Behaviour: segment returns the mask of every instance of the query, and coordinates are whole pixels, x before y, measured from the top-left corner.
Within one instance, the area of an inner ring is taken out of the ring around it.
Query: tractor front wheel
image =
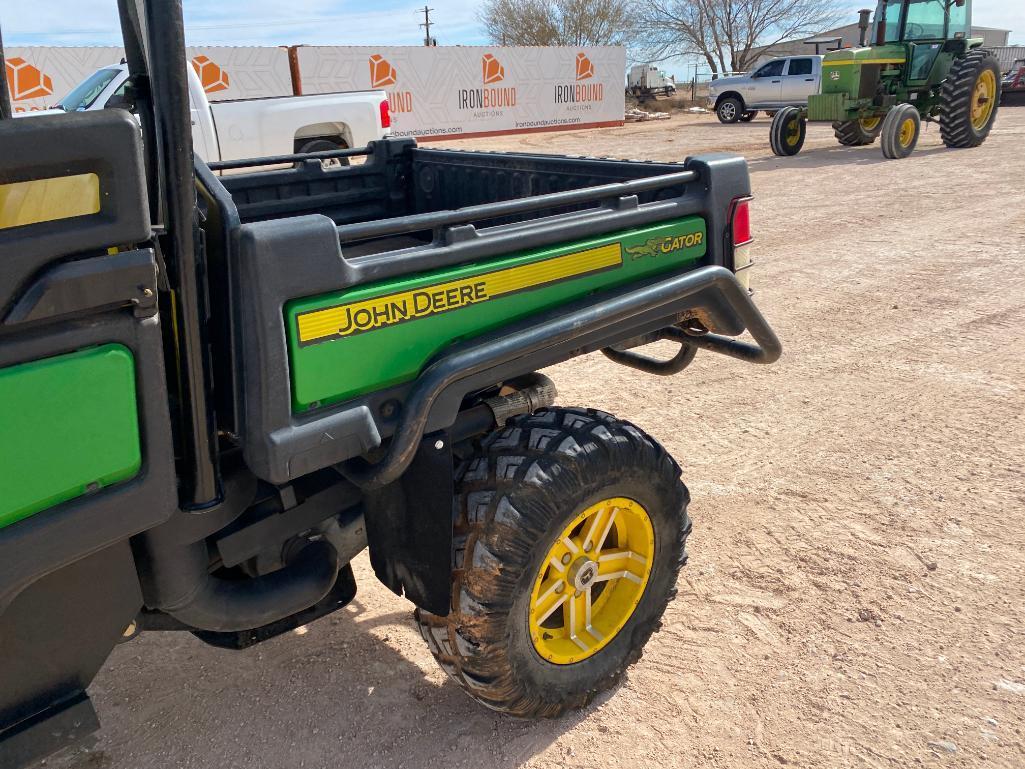
[[[800,152],[806,140],[807,122],[799,108],[795,107],[786,107],[778,112],[773,119],[770,131],[770,141],[773,152],[778,156],[794,156]]]
[[[675,591],[678,573],[686,558],[684,546],[691,527],[685,510],[689,500],[678,466],[658,442],[629,423],[592,409],[554,408],[515,419],[483,440],[478,450],[457,468],[452,606],[447,618],[419,610],[415,614],[422,634],[438,662],[468,694],[491,709],[523,717],[552,717],[585,704],[620,680],[628,666],[637,661]]]
[[[854,147],[870,145],[875,142],[879,135],[883,121],[883,117],[874,117],[833,123],[834,134],[839,143],[844,146]]]
[[[975,50],[954,61],[941,89],[940,98],[940,129],[943,142],[948,148],[969,148],[981,145],[989,135],[997,114],[1000,100],[1001,74],[999,63],[993,55],[986,51]]]
[[[882,154],[888,159],[902,159],[907,157],[914,151],[919,139],[921,127],[921,118],[917,108],[910,104],[898,104],[888,112],[883,121],[881,133]]]

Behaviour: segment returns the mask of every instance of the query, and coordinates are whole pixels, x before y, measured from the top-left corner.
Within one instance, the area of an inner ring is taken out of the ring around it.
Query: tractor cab
[[[873,27],[873,39],[878,46],[896,44],[904,48],[907,62],[906,78],[909,82],[927,80],[936,64],[948,41],[962,41],[969,38],[971,26],[970,3],[964,0],[881,0],[877,6]]]

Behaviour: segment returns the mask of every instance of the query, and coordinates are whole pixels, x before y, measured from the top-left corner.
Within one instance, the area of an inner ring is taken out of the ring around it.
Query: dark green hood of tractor
[[[815,121],[842,121],[850,119],[851,112],[857,110],[857,101],[874,99],[882,72],[889,67],[902,67],[906,64],[907,53],[905,44],[895,43],[886,45],[836,50],[826,54],[822,66],[821,93],[809,98],[809,119]]]

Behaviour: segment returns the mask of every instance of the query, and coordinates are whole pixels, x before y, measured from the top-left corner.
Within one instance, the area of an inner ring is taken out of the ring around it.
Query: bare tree
[[[633,40],[636,54],[649,61],[658,61],[681,56],[701,56],[714,74],[732,71],[748,71],[756,59],[783,41],[823,31],[836,24],[844,14],[845,4],[836,0],[636,0],[637,32]]]
[[[498,44],[536,46],[561,45],[579,46],[620,44],[629,39],[633,17],[631,12],[634,0],[485,0],[479,13],[479,19],[491,41]]]

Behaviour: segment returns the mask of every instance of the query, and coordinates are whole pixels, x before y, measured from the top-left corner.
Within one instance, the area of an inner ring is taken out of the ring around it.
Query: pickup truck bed
[[[259,476],[277,482],[366,453],[408,426],[402,405],[423,388],[427,371],[461,349],[509,339],[511,328],[522,326],[524,338],[539,327],[634,292],[633,322],[617,321],[614,332],[603,333],[600,316],[590,318],[594,335],[566,334],[567,345],[550,338],[541,348],[492,350],[503,376],[515,376],[580,353],[623,344],[689,318],[718,334],[737,335],[750,325],[734,304],[752,305],[726,271],[733,269],[728,222],[735,202],[751,195],[745,160],[724,154],[691,159],[679,164],[419,148],[412,140],[388,140],[346,154],[367,156],[363,164],[325,170],[318,159],[301,159],[293,167],[216,177],[202,165],[198,175],[209,194],[208,243],[224,255],[221,279],[232,300],[221,308],[235,332],[215,359],[221,378],[243,370],[233,402],[221,401],[243,436],[247,462]],[[448,427],[476,382],[496,381],[493,369],[487,376],[459,375],[431,397],[417,431]],[[212,164],[213,171],[280,164],[283,157]],[[701,270],[707,280],[685,297],[691,283],[673,283]],[[724,273],[736,290],[722,288]]]

